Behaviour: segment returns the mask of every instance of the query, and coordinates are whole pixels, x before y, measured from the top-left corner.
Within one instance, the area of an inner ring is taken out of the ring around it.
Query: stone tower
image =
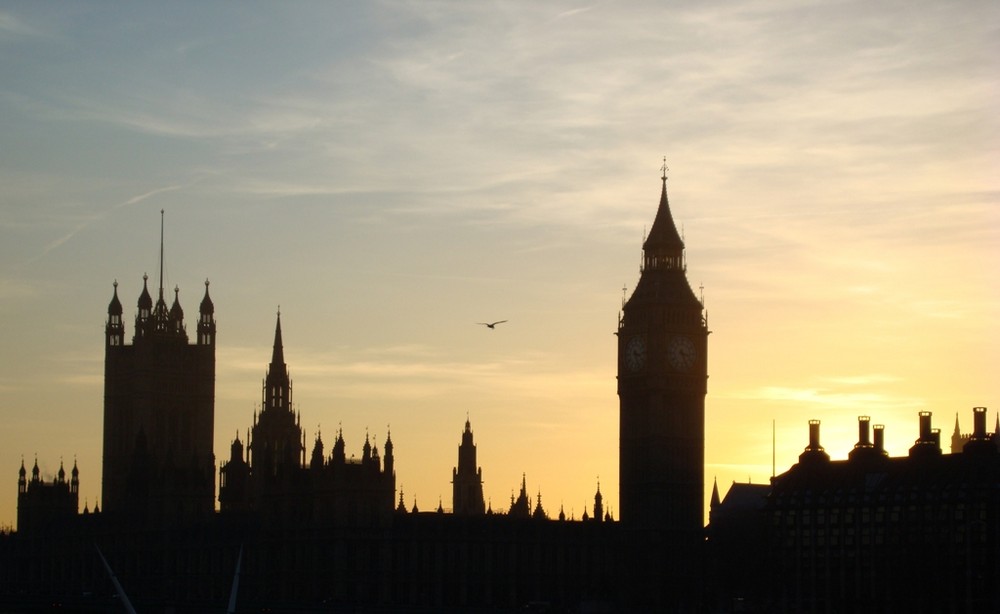
[[[693,603],[697,598],[703,526],[705,396],[707,389],[707,322],[701,301],[695,295],[687,281],[684,245],[671,214],[667,193],[666,168],[664,164],[660,200],[654,222],[644,243],[641,276],[630,298],[624,304],[618,331],[618,390],[620,401],[620,520],[636,541],[636,562],[639,566],[637,597],[641,602],[673,606]]]
[[[461,515],[480,515],[485,513],[485,505],[482,481],[482,469],[477,466],[477,456],[470,423],[467,419],[459,448],[457,467],[453,469],[453,513]]]
[[[161,226],[160,282],[155,305],[148,290],[148,275],[143,277],[144,285],[138,300],[132,344],[126,344],[122,305],[118,297],[116,281],[106,325],[102,501],[105,513],[130,515],[149,522],[179,522],[210,514],[214,511],[214,423],[215,333],[214,307],[205,281],[205,293],[199,308],[196,343],[189,343],[177,287],[170,309],[165,300],[162,279],[162,230]]]

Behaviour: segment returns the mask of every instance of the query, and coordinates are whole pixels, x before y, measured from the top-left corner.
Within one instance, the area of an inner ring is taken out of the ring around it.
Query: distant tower
[[[50,482],[45,482],[41,477],[39,467],[36,459],[32,472],[32,480],[28,481],[23,459],[19,471],[17,509],[17,529],[20,534],[41,533],[62,527],[77,514],[79,493],[79,472],[75,461],[71,474],[71,479],[67,483],[65,470],[62,461],[55,478]]]
[[[470,423],[467,419],[459,448],[457,468],[453,469],[453,513],[461,515],[479,515],[485,513],[485,503],[482,482],[482,470],[477,465],[477,455]]]
[[[214,509],[214,432],[215,338],[214,308],[208,294],[207,282],[199,319],[197,344],[189,344],[176,287],[172,307],[168,309],[165,301],[162,276],[163,244],[161,223],[160,276],[157,301],[154,307],[148,288],[148,276],[143,276],[143,289],[138,301],[132,345],[126,345],[122,305],[118,297],[116,280],[106,325],[102,496],[105,512],[137,514],[150,520],[175,521],[212,513]]]
[[[231,454],[229,460],[222,464],[219,470],[220,475],[219,494],[220,510],[225,511],[231,511],[235,510],[244,511],[251,507],[250,498],[250,468],[245,458],[245,452],[243,443],[237,434],[231,445]]]
[[[620,399],[620,521],[634,533],[642,557],[648,557],[643,566],[649,576],[642,586],[658,586],[651,595],[636,595],[639,600],[689,603],[693,598],[690,593],[697,586],[704,520],[704,428],[707,385],[707,323],[702,304],[687,282],[684,245],[672,218],[667,193],[666,168],[664,164],[660,202],[650,232],[643,245],[643,260],[639,282],[623,308],[618,331],[618,391]]]
[[[603,496],[600,490],[600,484],[598,481],[597,490],[594,499],[594,519],[598,522],[603,521],[604,517]]]
[[[250,442],[251,464],[255,479],[263,481],[298,468],[303,464],[304,447],[301,428],[292,407],[292,386],[284,360],[280,316],[280,312],[277,317],[272,356],[263,386],[261,411],[252,429],[252,438]]]
[[[526,477],[523,473],[522,482],[519,494],[516,501],[512,492],[511,501],[511,505],[508,512],[508,516],[512,518],[518,518],[525,519],[531,517],[531,508],[526,489]]]

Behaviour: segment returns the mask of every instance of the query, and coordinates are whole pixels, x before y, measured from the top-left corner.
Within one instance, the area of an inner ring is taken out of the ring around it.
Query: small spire
[[[151,297],[148,290],[148,274],[144,273],[143,278],[143,289],[138,300],[137,306],[141,311],[145,310],[147,313],[151,310],[153,305]]]
[[[108,311],[109,315],[121,316],[123,312],[122,306],[117,293],[118,281],[115,279],[113,283],[113,297],[109,304]]]
[[[280,315],[281,317],[280,307],[278,308],[276,319],[276,323],[273,347],[272,359],[271,361],[272,365],[284,365],[283,348]]]
[[[204,283],[205,287],[205,293],[199,308],[199,312],[204,315],[214,314],[214,304],[209,295],[209,287],[210,283],[207,277]]]

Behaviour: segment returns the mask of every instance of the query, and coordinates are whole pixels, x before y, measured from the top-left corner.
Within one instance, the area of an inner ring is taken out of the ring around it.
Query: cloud
[[[793,405],[796,410],[808,411],[839,410],[866,411],[874,413],[921,407],[923,403],[920,399],[903,396],[895,396],[883,393],[850,391],[826,388],[774,386],[762,386],[762,387],[737,393],[733,396],[751,400],[766,401],[781,405]]]
[[[8,11],[0,11],[0,41],[7,40],[15,41],[24,38],[36,38],[44,36],[42,32],[24,22]]]

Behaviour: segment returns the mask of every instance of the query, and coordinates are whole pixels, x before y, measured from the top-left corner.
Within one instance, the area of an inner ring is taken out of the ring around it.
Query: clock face
[[[624,358],[626,366],[630,371],[635,372],[639,371],[645,365],[646,353],[646,346],[643,338],[637,336],[630,339],[625,349],[625,353]]]
[[[673,368],[679,371],[686,371],[693,367],[695,363],[697,355],[697,350],[694,344],[689,338],[681,336],[677,336],[671,339],[668,348],[668,361]]]

